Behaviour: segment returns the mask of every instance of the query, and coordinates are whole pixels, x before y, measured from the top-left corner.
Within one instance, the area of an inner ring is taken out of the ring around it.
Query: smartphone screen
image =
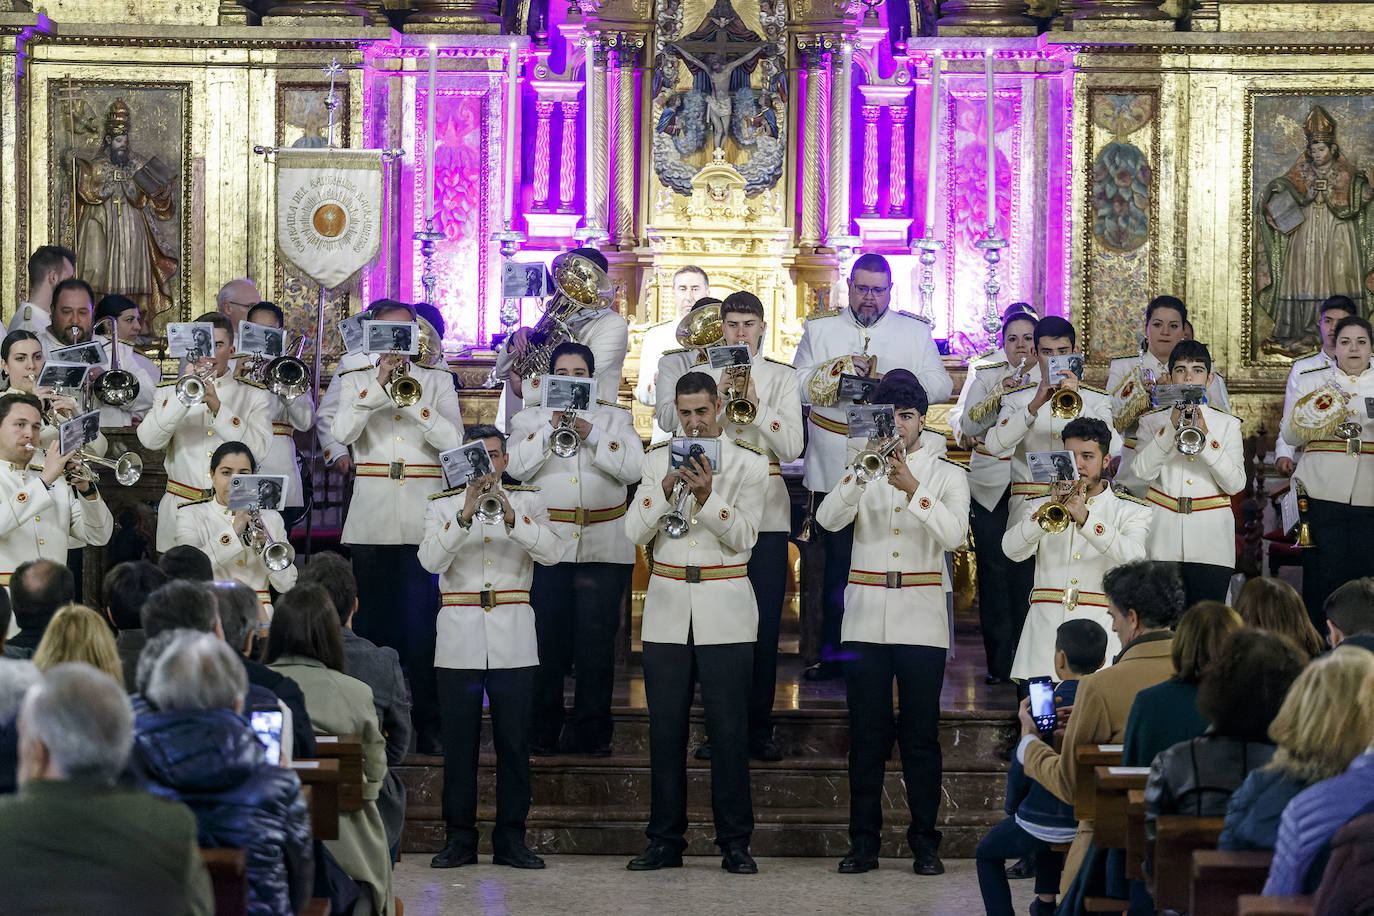
[[[265,749],[268,764],[274,766],[280,765],[282,749],[281,740],[283,726],[283,713],[278,710],[253,710],[250,714],[250,725]]]
[[[1029,680],[1028,685],[1032,716],[1038,727],[1042,732],[1052,731],[1056,727],[1057,719],[1054,703],[1053,683],[1049,677],[1037,677]]]

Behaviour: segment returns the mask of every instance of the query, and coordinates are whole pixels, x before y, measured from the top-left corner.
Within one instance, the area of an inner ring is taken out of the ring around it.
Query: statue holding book
[[[138,302],[145,319],[172,306],[171,280],[179,268],[178,249],[166,230],[176,213],[177,172],[157,156],[146,158],[135,153],[130,145],[131,111],[122,99],[115,100],[105,116],[103,141],[96,155],[75,157],[76,187],[76,275],[89,282],[98,295],[121,294]]]

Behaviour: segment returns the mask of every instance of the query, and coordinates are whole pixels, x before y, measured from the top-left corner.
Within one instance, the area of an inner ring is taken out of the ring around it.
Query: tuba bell
[[[268,362],[262,372],[262,383],[273,393],[289,401],[293,400],[306,392],[311,384],[311,371],[301,357],[306,342],[305,335],[299,335],[293,353],[277,357]]]
[[[711,304],[692,310],[680,320],[675,331],[676,341],[684,348],[701,350],[711,346],[719,345],[723,340],[723,326],[719,304]]]
[[[523,355],[516,355],[512,368],[522,378],[547,374],[552,352],[558,345],[574,337],[566,323],[575,313],[584,308],[599,308],[608,303],[614,287],[607,273],[589,258],[575,252],[566,252],[554,258],[550,267],[555,290],[538,322],[530,329],[530,344]]]
[[[116,408],[123,407],[134,401],[139,393],[139,381],[133,374],[120,366],[118,350],[119,343],[114,318],[108,315],[94,326],[98,329],[103,323],[110,322],[110,368],[95,379],[92,385],[92,392],[99,401],[107,406]]]

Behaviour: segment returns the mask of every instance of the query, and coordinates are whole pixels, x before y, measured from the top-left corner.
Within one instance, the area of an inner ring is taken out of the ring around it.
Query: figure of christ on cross
[[[711,130],[713,146],[717,154],[723,152],[728,134],[732,104],[730,93],[730,78],[733,71],[750,61],[767,48],[766,44],[758,44],[750,51],[732,62],[726,63],[728,52],[750,42],[729,41],[721,31],[717,31],[713,42],[668,42],[687,62],[702,70],[711,82],[712,90],[707,99],[707,123]],[[690,53],[684,45],[706,52],[704,61]]]

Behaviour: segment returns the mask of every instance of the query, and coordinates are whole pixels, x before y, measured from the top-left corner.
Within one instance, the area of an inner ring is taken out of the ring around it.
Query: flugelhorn
[[[275,540],[262,520],[261,511],[257,506],[250,510],[250,522],[243,532],[242,540],[245,545],[260,552],[260,556],[265,566],[273,572],[284,570],[294,562],[295,550],[289,543]]]
[[[294,352],[277,357],[267,363],[262,374],[262,381],[271,392],[289,401],[293,400],[306,392],[311,385],[311,370],[301,358],[306,341],[304,334],[297,337]]]
[[[687,515],[687,504],[692,495],[685,479],[679,478],[675,485],[669,500],[674,503],[674,508],[661,519],[660,526],[662,531],[669,539],[679,539],[686,534],[690,526],[690,521]],[[693,438],[697,436],[698,431],[694,429],[690,434]],[[692,460],[690,454],[686,460]]]
[[[1033,513],[1032,517],[1044,531],[1051,533],[1060,533],[1067,529],[1071,520],[1071,516],[1066,506],[1067,501],[1075,496],[1082,489],[1082,478],[1072,483],[1071,487],[1067,491],[1051,496],[1050,501],[1044,504]]]
[[[581,441],[574,428],[576,416],[573,410],[563,410],[559,426],[554,431],[551,438],[551,450],[557,457],[566,458],[574,456],[579,452]]]
[[[113,317],[107,316],[96,323],[96,329],[108,321],[110,328],[110,368],[101,374],[92,384],[92,392],[99,401],[107,406],[116,408],[123,407],[134,401],[139,393],[139,381],[132,373],[122,368],[119,361],[117,328]]]

